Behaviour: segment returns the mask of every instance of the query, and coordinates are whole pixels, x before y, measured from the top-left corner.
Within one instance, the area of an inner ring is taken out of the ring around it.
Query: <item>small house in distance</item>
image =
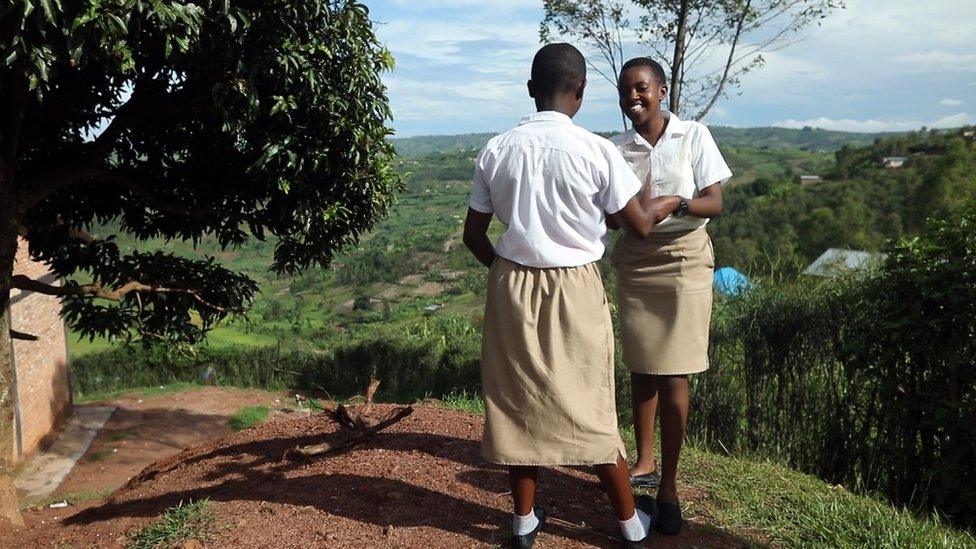
[[[885,254],[875,253],[865,251],[836,248],[831,248],[826,251],[804,270],[802,274],[806,275],[826,277],[832,277],[847,271],[865,267],[884,259]]]
[[[884,157],[882,161],[883,167],[891,169],[895,169],[903,167],[907,159],[907,157],[893,156],[891,157]]]
[[[799,180],[799,185],[807,185],[821,182],[823,180],[822,176],[814,174],[806,174],[804,175],[800,175]]]

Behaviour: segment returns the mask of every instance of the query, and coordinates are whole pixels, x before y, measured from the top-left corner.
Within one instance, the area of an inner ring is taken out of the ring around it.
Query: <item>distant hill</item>
[[[741,147],[777,149],[796,149],[831,152],[845,145],[861,146],[870,145],[876,138],[894,135],[883,134],[854,133],[810,128],[794,129],[771,127],[739,128],[719,126],[709,126],[718,144],[723,147]],[[436,153],[445,153],[474,150],[479,150],[495,134],[489,133],[474,133],[476,134],[419,136],[404,138],[397,138],[393,140],[398,153],[404,158],[416,158]],[[614,132],[598,132],[602,135],[610,135]]]
[[[447,153],[481,149],[495,133],[475,133],[474,134],[452,135],[442,135],[420,136],[404,138],[394,138],[393,142],[399,155],[406,158],[416,158],[438,153]]]

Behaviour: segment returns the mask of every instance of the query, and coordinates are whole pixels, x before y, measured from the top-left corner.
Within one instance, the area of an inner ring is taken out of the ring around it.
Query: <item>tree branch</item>
[[[130,281],[115,289],[106,289],[102,284],[97,282],[74,286],[57,286],[44,283],[30,278],[24,275],[16,275],[11,278],[10,289],[19,289],[56,297],[79,296],[90,296],[115,301],[120,301],[128,294],[133,292],[140,293],[167,293],[188,295],[203,306],[228,314],[244,312],[242,309],[231,309],[211,303],[202,298],[196,290],[184,288],[177,288],[145,284],[137,281]]]
[[[695,116],[695,120],[701,121],[704,118],[724,92],[725,85],[728,81],[730,71],[735,58],[735,54],[745,21],[751,8],[751,0],[747,0],[741,11],[737,24],[735,33],[731,43],[729,53],[722,76],[710,100]]]
[[[8,96],[6,92],[1,96],[5,105],[0,106],[0,137],[0,165],[5,175],[12,171],[16,161],[20,132],[29,92],[29,86],[26,76],[15,69],[6,71],[10,76],[9,81],[4,81],[3,92],[13,89]]]
[[[59,190],[78,183],[100,182],[118,185],[140,196],[146,205],[158,211],[183,216],[205,219],[210,211],[204,208],[187,208],[170,203],[118,170],[112,170],[104,166],[76,165],[56,169],[33,178],[38,183],[31,186],[32,190],[21,197],[21,211],[25,211]]]
[[[18,331],[11,328],[9,332],[11,339],[17,340],[30,341],[38,341],[39,337],[35,335]]]
[[[22,211],[26,211],[52,194],[72,184],[98,178],[92,176],[110,174],[107,180],[127,187],[144,196],[151,196],[146,191],[128,180],[124,180],[115,172],[111,172],[103,165],[103,159],[115,143],[125,132],[150,122],[179,120],[183,115],[190,114],[204,105],[209,97],[208,86],[200,85],[186,88],[157,97],[150,97],[137,82],[132,95],[128,101],[118,108],[111,122],[94,140],[83,145],[73,157],[57,162],[62,168],[30,178],[26,183],[27,192],[21,202]],[[182,215],[191,215],[188,210],[166,207],[159,201],[151,206],[162,211]]]

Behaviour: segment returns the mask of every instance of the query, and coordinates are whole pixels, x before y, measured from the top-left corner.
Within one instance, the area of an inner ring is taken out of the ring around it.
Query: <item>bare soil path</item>
[[[65,481],[68,489],[79,490],[117,481],[142,469],[155,447],[158,459],[105,500],[62,509],[39,509],[26,513],[27,528],[0,534],[0,547],[124,547],[131,535],[178,502],[208,498],[213,501],[218,523],[206,547],[488,547],[505,545],[511,512],[505,470],[485,465],[477,453],[483,418],[463,412],[423,404],[410,416],[353,450],[304,461],[283,459],[289,448],[338,439],[340,427],[325,415],[302,417],[281,415],[262,425],[230,435],[226,419],[241,406],[275,402],[273,394],[209,388],[203,390],[116,404],[129,411],[112,418],[90,452],[97,452],[113,445],[120,449],[104,461],[86,462]],[[541,549],[571,547],[617,547],[617,525],[595,476],[585,468],[545,469],[540,479],[539,504],[549,509],[552,521],[535,545]],[[745,545],[747,541],[715,530],[691,515],[687,527],[679,536],[654,538],[652,547],[732,547]],[[681,493],[685,503],[694,504],[706,495],[687,486]],[[124,440],[112,440],[112,433],[134,432]],[[372,413],[383,416],[391,408],[379,404]],[[209,441],[175,454],[180,446],[199,442]],[[129,454],[129,445],[140,450]]]

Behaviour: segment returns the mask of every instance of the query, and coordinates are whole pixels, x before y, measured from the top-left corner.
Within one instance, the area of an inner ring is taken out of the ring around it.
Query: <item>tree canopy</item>
[[[86,2],[13,2],[3,14],[7,34],[2,41],[4,114],[3,199],[17,204],[12,214],[35,259],[49,261],[57,276],[68,280],[91,279],[91,284],[69,283],[54,292],[64,296],[66,318],[88,334],[123,336],[134,326],[144,334],[191,341],[222,315],[245,307],[256,286],[244,276],[227,271],[211,260],[191,261],[160,253],[122,253],[110,238],[96,239],[84,234],[103,222],[118,218],[122,230],[141,238],[196,240],[209,232],[228,248],[251,236],[278,239],[272,269],[288,273],[313,265],[327,265],[341,245],[348,244],[385,212],[400,182],[391,167],[392,149],[387,141],[390,110],[378,73],[392,67],[392,57],[376,40],[365,6],[353,1],[216,1],[195,3],[127,0],[90,0]],[[35,282],[13,280],[13,287],[46,291]],[[119,299],[112,306],[91,299],[92,295]],[[192,308],[203,323],[189,322]]]
[[[670,69],[670,110],[687,118],[702,119],[718,101],[739,84],[741,77],[764,64],[763,53],[781,49],[796,41],[800,31],[845,5],[843,0],[544,0],[544,17],[540,25],[540,38],[545,42],[561,39],[581,39],[598,61],[590,65],[614,86],[626,51],[635,47]]]
[[[393,168],[387,123],[391,113],[380,73],[393,67],[392,55],[376,39],[366,6],[353,0],[7,0],[0,7],[0,311],[6,310],[11,288],[61,296],[65,319],[82,334],[183,342],[197,342],[221,317],[247,309],[257,285],[244,274],[229,271],[212,258],[192,260],[159,251],[121,250],[111,236],[99,236],[96,229],[115,219],[119,229],[140,239],[159,238],[197,242],[203,235],[215,235],[223,248],[235,247],[251,237],[276,239],[272,270],[286,273],[329,263],[342,246],[350,243],[386,213],[401,183]],[[1,321],[0,334],[0,470],[9,455],[9,324]],[[64,284],[57,286],[11,274],[19,236],[27,240],[31,257],[48,263]]]

